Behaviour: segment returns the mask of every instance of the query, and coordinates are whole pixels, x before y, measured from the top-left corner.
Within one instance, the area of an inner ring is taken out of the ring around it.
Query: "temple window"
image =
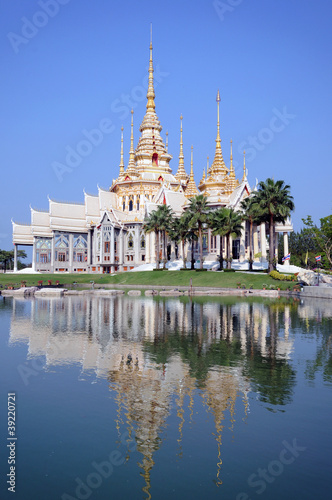
[[[104,251],[105,253],[109,253],[110,251],[110,243],[111,242],[108,241],[104,242]]]
[[[130,234],[128,238],[128,248],[132,249],[134,247],[134,243],[132,234]]]
[[[152,165],[154,166],[158,166],[158,154],[156,153],[154,153],[152,157]]]

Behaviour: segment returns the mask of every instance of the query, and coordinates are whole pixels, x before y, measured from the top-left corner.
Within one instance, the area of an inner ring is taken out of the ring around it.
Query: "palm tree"
[[[196,196],[191,198],[188,206],[187,213],[190,214],[189,223],[192,228],[197,231],[198,235],[200,251],[200,269],[203,269],[203,238],[202,231],[204,223],[207,222],[208,216],[208,212],[207,197],[202,194]]]
[[[157,210],[153,210],[145,219],[144,221],[143,228],[146,233],[151,233],[153,230],[155,234],[155,253],[156,267],[158,270],[160,265],[159,246],[160,246],[159,241],[159,234],[162,221],[159,214]]]
[[[224,208],[225,221],[224,224],[224,233],[226,237],[226,246],[227,268],[231,270],[230,246],[230,236],[237,237],[241,236],[242,230],[242,217],[240,213],[235,211],[233,208]]]
[[[159,205],[156,211],[157,215],[161,222],[160,225],[160,231],[162,231],[163,237],[163,268],[166,269],[166,263],[167,259],[166,252],[166,234],[171,230],[173,221],[174,213],[171,207],[167,205],[163,204],[164,205]]]
[[[219,262],[219,269],[222,270],[223,268],[223,236],[225,236],[225,223],[226,217],[225,208],[224,207],[211,211],[209,215],[208,225],[212,230],[212,235],[220,235],[220,254],[218,258]]]
[[[186,269],[186,264],[185,245],[186,241],[190,239],[189,219],[188,215],[189,214],[185,212],[178,218],[173,219],[171,230],[170,229],[169,233],[171,240],[176,242],[181,241],[182,248],[183,264],[183,268]]]
[[[260,219],[259,217],[260,213],[259,210],[259,206],[257,202],[253,196],[251,196],[244,199],[240,204],[241,208],[244,212],[242,217],[244,221],[248,221],[249,225],[249,270],[251,271],[253,267],[253,227],[255,223],[259,223]]]
[[[265,182],[261,181],[258,186],[258,190],[253,194],[254,202],[258,204],[263,220],[269,224],[269,273],[274,269],[275,245],[275,225],[278,221],[284,223],[287,218],[294,209],[295,208],[293,198],[290,194],[290,186],[285,184],[283,180],[274,181],[274,179],[268,178]]]

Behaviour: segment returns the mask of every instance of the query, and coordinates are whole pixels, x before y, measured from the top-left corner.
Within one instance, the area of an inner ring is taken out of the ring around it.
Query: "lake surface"
[[[332,434],[331,430],[332,398],[332,301],[274,299],[206,298],[87,297],[81,298],[71,296],[60,299],[39,299],[19,300],[0,297],[1,445],[1,498],[67,500],[92,499],[227,499],[241,500],[256,499],[331,499]],[[7,490],[8,456],[7,393],[15,393],[16,414],[15,469],[15,495]]]

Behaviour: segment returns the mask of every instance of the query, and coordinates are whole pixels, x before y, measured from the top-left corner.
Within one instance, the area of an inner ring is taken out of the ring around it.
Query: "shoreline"
[[[177,287],[171,286],[153,285],[111,285],[105,284],[105,285],[88,289],[82,290],[78,287],[75,289],[48,287],[41,288],[37,287],[27,287],[14,290],[2,290],[0,293],[3,297],[21,297],[19,298],[40,297],[57,298],[69,296],[75,296],[92,295],[108,297],[119,295],[124,295],[127,290],[127,295],[132,296],[162,296],[166,297],[195,296],[226,296],[255,297],[253,296],[276,298],[281,296],[286,297],[299,297],[301,292],[295,291],[291,291],[260,289],[243,289],[233,288],[182,286]]]

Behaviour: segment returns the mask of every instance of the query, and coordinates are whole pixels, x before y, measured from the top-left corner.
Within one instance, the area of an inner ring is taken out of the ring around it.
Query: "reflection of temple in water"
[[[226,420],[230,421],[232,429],[236,419],[236,400],[242,402],[243,412],[241,419],[249,412],[249,400],[247,395],[250,389],[251,377],[244,369],[245,360],[255,351],[261,358],[272,358],[286,363],[292,348],[292,341],[289,335],[291,306],[287,304],[277,304],[274,311],[263,302],[238,301],[224,304],[221,300],[212,302],[190,300],[116,297],[106,298],[96,296],[80,298],[70,296],[63,299],[20,301],[13,299],[13,311],[10,334],[10,343],[21,341],[27,342],[29,357],[45,355],[47,367],[65,364],[81,364],[82,373],[95,372],[97,377],[106,378],[117,403],[116,425],[119,433],[127,430],[136,440],[137,450],[143,455],[139,466],[145,481],[144,492],[150,497],[150,473],[154,463],[153,455],[160,447],[162,440],[161,435],[171,411],[175,406],[178,419],[178,432],[179,456],[186,412],[193,418],[194,400],[200,399],[213,418],[215,431],[214,436],[217,444],[216,461],[216,484],[221,484],[222,450],[222,434]],[[27,306],[31,308],[29,318],[26,313]]]

